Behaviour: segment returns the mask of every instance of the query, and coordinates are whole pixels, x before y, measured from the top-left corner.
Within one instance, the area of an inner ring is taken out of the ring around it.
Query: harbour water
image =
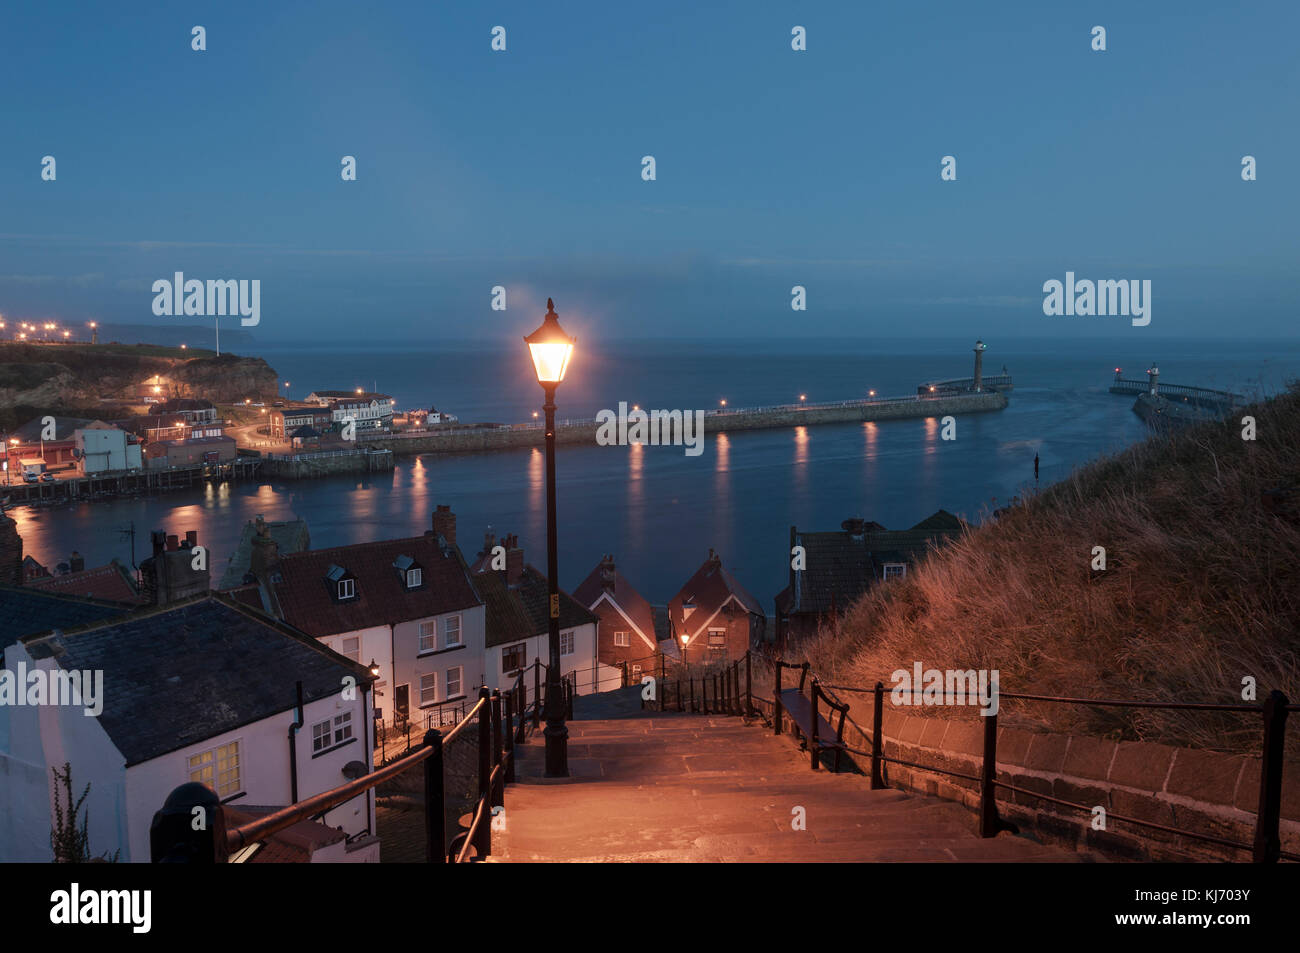
[[[788,528],[833,529],[851,515],[903,529],[940,508],[977,520],[1033,483],[1033,456],[1041,457],[1040,486],[1060,479],[1079,464],[1143,438],[1147,432],[1128,399],[1106,393],[1117,363],[1133,378],[1158,357],[1162,380],[1255,394],[1276,391],[1300,375],[1300,342],[1277,346],[1196,342],[1160,342],[1155,353],[1137,337],[1115,342],[988,342],[986,374],[1008,367],[1016,382],[1008,409],[958,418],[956,440],[943,441],[935,418],[710,435],[700,457],[685,456],[681,447],[562,446],[558,461],[561,585],[574,587],[607,551],[614,553],[623,572],[651,601],[666,602],[714,548],[767,609],[788,578]],[[132,557],[123,529],[136,526],[136,560],[146,555],[149,529],[196,530],[219,576],[245,522],[262,513],[268,519],[305,518],[315,547],[422,533],[436,503],[449,504],[457,514],[459,541],[468,556],[480,549],[483,531],[518,534],[528,562],[545,567],[544,461],[540,450],[401,458],[393,473],[312,481],[230,484],[144,498],[12,511],[29,553],[49,565],[78,549],[90,566]],[[599,353],[582,350],[558,396],[559,416],[588,416],[624,401],[648,408],[689,409],[786,403],[806,394],[811,402],[913,393],[921,380],[969,375],[972,341],[808,342],[789,344],[622,345]],[[433,405],[470,421],[522,422],[540,410],[541,395],[521,348],[464,345],[439,351],[261,348],[295,398],[317,389],[376,386],[397,399],[399,408]]]

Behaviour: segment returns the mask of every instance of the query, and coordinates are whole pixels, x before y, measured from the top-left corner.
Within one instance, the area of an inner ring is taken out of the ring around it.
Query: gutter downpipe
[[[288,732],[288,737],[290,761],[291,799],[291,804],[295,804],[299,801],[298,792],[298,779],[296,757],[296,734],[305,724],[303,705],[303,684],[300,680],[296,684],[296,720],[289,725]]]

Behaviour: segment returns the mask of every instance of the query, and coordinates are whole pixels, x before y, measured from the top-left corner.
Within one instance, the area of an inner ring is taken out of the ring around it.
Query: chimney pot
[[[191,530],[192,531],[187,531],[185,536],[187,548],[194,548],[197,544],[197,531]]]
[[[167,551],[177,551],[179,548],[179,537],[175,534],[170,534],[166,536],[166,547]]]

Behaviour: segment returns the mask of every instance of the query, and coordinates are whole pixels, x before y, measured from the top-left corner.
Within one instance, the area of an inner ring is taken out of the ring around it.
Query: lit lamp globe
[[[538,381],[544,387],[553,388],[563,381],[576,341],[564,332],[558,321],[558,317],[554,310],[552,299],[547,298],[548,311],[540,327],[524,339],[529,348]]]

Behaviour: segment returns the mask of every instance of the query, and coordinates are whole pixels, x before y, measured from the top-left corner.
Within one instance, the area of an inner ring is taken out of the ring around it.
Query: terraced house
[[[353,661],[377,670],[376,715],[384,728],[418,731],[455,721],[460,704],[484,684],[485,609],[455,542],[455,518],[445,506],[433,514],[433,528],[423,536],[350,545],[283,555],[259,553],[254,560],[257,583],[234,590],[239,598],[304,631]],[[253,544],[269,550],[274,541]]]

